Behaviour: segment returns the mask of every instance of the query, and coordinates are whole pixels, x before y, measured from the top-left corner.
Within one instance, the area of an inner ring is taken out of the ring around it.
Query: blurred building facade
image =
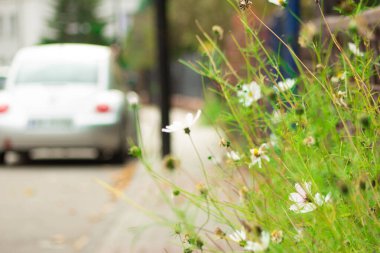
[[[0,65],[9,65],[13,57],[17,50],[23,47],[38,44],[44,36],[48,36],[50,32],[47,22],[54,12],[53,7],[55,0],[0,0]],[[119,41],[124,37],[131,21],[131,16],[137,8],[139,0],[103,0],[99,10],[99,16],[105,19],[108,23],[105,32],[107,37],[114,38]]]

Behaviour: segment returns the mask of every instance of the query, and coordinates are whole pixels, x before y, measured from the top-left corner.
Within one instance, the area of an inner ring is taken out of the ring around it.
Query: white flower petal
[[[191,126],[191,125],[193,121],[194,120],[193,115],[192,113],[187,113],[185,119],[185,125],[187,126]]]
[[[268,148],[268,144],[266,143],[265,143],[261,144],[261,146],[259,147],[259,151],[262,152],[266,149]]]
[[[268,232],[264,231],[261,234],[260,241],[258,242],[247,241],[247,245],[243,248],[246,250],[255,252],[259,252],[264,251],[268,248],[270,241],[270,235]]]
[[[261,242],[266,249],[269,245],[270,241],[270,236],[269,232],[263,231],[261,234]]]
[[[192,124],[194,124],[199,118],[201,114],[201,110],[197,110],[197,112],[193,120]]]
[[[304,184],[306,192],[310,194],[311,192],[311,182],[304,182]]]
[[[303,203],[305,202],[305,198],[301,195],[298,193],[291,193],[289,196],[289,200],[290,200],[296,203]]]
[[[301,209],[300,208],[300,213],[307,213],[315,210],[318,207],[315,204],[311,203],[306,203],[306,205],[305,203]]]
[[[276,5],[281,6],[282,6],[286,5],[287,1],[288,0],[268,0],[268,2],[269,2]]]
[[[186,128],[190,128],[198,119],[202,111],[198,110],[196,116],[195,114],[195,118],[191,113],[186,114],[184,121],[185,122],[181,122],[175,121],[170,125],[169,125],[162,129],[162,133],[163,132],[169,133],[178,131],[183,130]]]
[[[270,160],[270,158],[266,155],[262,155],[261,158],[269,162]]]
[[[303,187],[298,183],[296,183],[295,186],[296,191],[297,191],[305,200],[307,196],[306,196],[307,194]]]
[[[229,235],[229,238],[234,241],[238,243],[240,243],[242,241],[246,240],[246,234],[244,230],[244,229],[240,230],[241,231],[237,230],[233,232],[233,233]]]
[[[315,203],[320,206],[322,206],[324,204],[324,200],[322,195],[320,193],[316,193],[314,199]]]
[[[289,79],[289,78],[282,81],[278,82],[276,86],[274,88],[276,92],[289,90],[290,89],[295,85],[296,81],[295,79]]]
[[[353,43],[349,42],[348,45],[350,51],[355,55],[360,57],[364,56],[364,53],[360,51],[360,49]]]
[[[255,82],[251,82],[250,84],[246,84],[242,85],[242,89],[237,92],[237,96],[239,97],[239,102],[243,104],[246,107],[248,107],[252,105],[252,103],[258,100],[262,97],[261,90],[260,86]]]
[[[227,157],[232,160],[235,161],[239,161],[241,159],[240,154],[234,151],[229,151],[231,152],[227,152]]]
[[[329,192],[326,196],[324,202],[325,200],[325,203],[331,202],[331,192]]]
[[[262,168],[262,163],[261,158],[258,158],[258,161],[257,161],[259,168]]]
[[[262,245],[261,244],[257,242],[247,241],[247,245],[243,248],[246,250],[255,252],[259,251],[263,251],[264,250]]]
[[[289,210],[293,211],[297,213],[299,213],[301,209],[301,208],[298,204],[294,204],[290,206]]]

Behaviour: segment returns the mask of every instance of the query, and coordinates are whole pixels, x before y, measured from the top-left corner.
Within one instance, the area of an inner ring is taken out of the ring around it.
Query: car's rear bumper
[[[119,147],[122,140],[120,140],[122,126],[118,124],[112,124],[110,125],[97,125],[64,129],[35,129],[31,130],[25,129],[10,128],[0,127],[0,151],[10,150],[21,151],[27,151],[36,148],[79,148],[79,147],[113,151]]]

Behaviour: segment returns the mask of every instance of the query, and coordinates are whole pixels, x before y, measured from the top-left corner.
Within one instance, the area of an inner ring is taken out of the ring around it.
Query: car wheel
[[[29,152],[27,151],[21,151],[23,152],[19,152],[19,159],[20,157],[19,163],[22,164],[27,164],[31,162],[32,160]]]
[[[1,165],[5,163],[5,152],[0,152],[0,165]]]
[[[114,153],[111,162],[115,164],[122,164],[125,162],[127,153],[127,149],[126,134],[126,128],[124,123],[120,135],[119,139],[120,141],[119,147]]]
[[[114,154],[112,158],[111,162],[115,164],[123,164],[125,162],[126,158],[126,148],[124,147],[120,147]]]

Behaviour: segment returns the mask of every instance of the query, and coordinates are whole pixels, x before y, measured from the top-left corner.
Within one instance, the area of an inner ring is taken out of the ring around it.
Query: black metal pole
[[[160,99],[161,119],[161,127],[164,128],[169,124],[169,118],[170,108],[171,94],[170,71],[169,59],[168,40],[167,8],[166,9],[167,0],[155,0],[156,6],[157,45],[158,45],[157,52],[158,62],[158,71],[159,81],[161,89]],[[162,140],[162,155],[164,156],[170,153],[171,148],[170,141],[170,134],[161,132]]]

